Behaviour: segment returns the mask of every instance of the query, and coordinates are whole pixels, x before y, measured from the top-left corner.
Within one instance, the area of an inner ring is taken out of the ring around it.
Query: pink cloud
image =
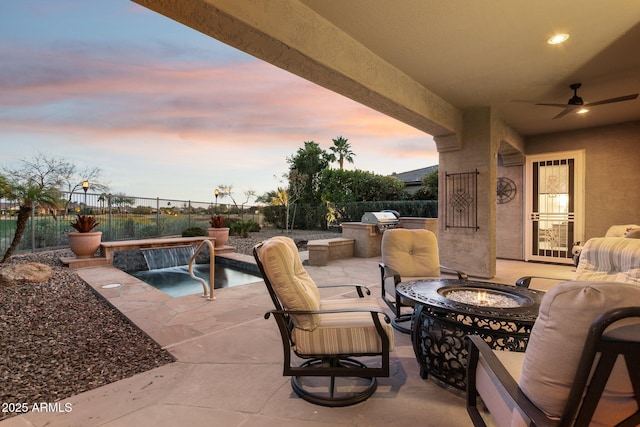
[[[278,185],[273,177],[286,171],[286,159],[305,141],[314,140],[327,150],[331,145],[331,139],[340,135],[348,139],[355,154],[355,167],[380,173],[399,172],[437,163],[437,154],[431,137],[411,127],[268,64],[253,60],[217,63],[176,53],[176,46],[164,46],[155,50],[132,46],[105,45],[91,48],[82,44],[35,48],[25,45],[0,44],[0,55],[6,59],[0,72],[0,108],[7,113],[0,116],[0,129],[4,135],[35,135],[43,141],[63,141],[82,153],[89,147],[98,151],[97,158],[104,162],[112,152],[127,162],[109,161],[108,167],[115,178],[116,191],[133,182],[151,182],[164,189],[176,188],[175,192],[161,195],[178,195],[179,188],[204,188],[200,194],[209,195],[211,186],[223,183],[235,183],[239,191],[252,186],[262,192]],[[141,159],[163,171],[136,177],[136,168],[143,168],[142,163]],[[225,159],[222,163],[213,164],[213,159]],[[184,171],[176,176],[168,171]]]
[[[421,135],[418,131],[360,105],[346,98],[323,89],[265,63],[253,62],[213,66],[209,63],[188,63],[150,62],[143,52],[138,62],[117,57],[103,58],[92,53],[63,50],[59,52],[31,52],[30,59],[31,67],[28,73],[17,70],[7,79],[16,82],[9,86],[1,85],[5,95],[1,104],[6,108],[28,108],[27,114],[12,116],[13,124],[48,131],[62,130],[83,131],[91,134],[104,133],[106,138],[112,133],[172,133],[177,136],[184,135],[200,140],[241,135],[246,142],[262,143],[259,137],[268,134],[276,134],[283,138],[314,139],[315,133],[331,127],[344,134],[404,136]]]

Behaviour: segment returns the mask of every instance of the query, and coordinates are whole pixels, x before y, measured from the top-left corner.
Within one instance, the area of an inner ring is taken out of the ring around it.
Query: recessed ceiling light
[[[552,44],[553,45],[562,43],[568,39],[570,34],[566,34],[562,33],[564,34],[556,34],[549,38],[547,42],[548,44]]]
[[[580,114],[584,114],[588,112],[589,110],[590,109],[583,108],[579,110],[575,113]]]

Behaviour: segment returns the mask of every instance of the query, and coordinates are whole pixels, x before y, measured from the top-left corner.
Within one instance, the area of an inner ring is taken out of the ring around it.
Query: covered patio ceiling
[[[566,104],[573,95],[570,84],[583,83],[578,93],[586,103],[640,93],[640,2],[633,0],[602,2],[577,0],[551,1],[498,0],[487,2],[420,0],[279,0],[261,1],[239,0],[133,0],[138,3],[233,46],[416,127],[436,137],[458,132],[461,118],[467,109],[490,106],[519,136],[536,135],[640,120],[640,99],[595,106],[585,115],[571,114],[553,119],[563,108],[534,105],[540,103]],[[560,45],[549,45],[546,39],[558,32],[570,34],[569,40]]]

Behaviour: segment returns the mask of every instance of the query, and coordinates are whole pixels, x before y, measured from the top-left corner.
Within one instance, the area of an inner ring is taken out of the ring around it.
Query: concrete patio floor
[[[463,398],[443,389],[431,381],[421,379],[409,336],[396,331],[395,349],[391,354],[391,377],[379,379],[377,392],[365,402],[346,408],[328,408],[311,404],[297,397],[291,389],[289,377],[282,377],[282,345],[275,321],[271,318],[266,321],[262,315],[273,307],[263,282],[216,290],[216,300],[210,302],[198,295],[174,298],[109,265],[77,270],[78,274],[132,321],[175,356],[177,362],[65,399],[62,403],[70,403],[72,410],[66,413],[28,413],[0,422],[0,427],[35,426],[280,426],[384,426],[407,425],[434,426],[470,426]],[[324,267],[306,267],[317,284],[361,283],[368,286],[376,297],[380,294],[378,258],[335,260]],[[492,281],[512,284],[522,275],[540,275],[570,279],[575,269],[571,266],[551,265],[498,260],[498,274]],[[322,290],[322,297],[338,296],[340,290]],[[123,284],[119,289],[102,287],[114,283]]]

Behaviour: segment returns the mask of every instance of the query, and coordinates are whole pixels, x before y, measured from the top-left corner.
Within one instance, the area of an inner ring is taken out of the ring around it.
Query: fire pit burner
[[[521,307],[525,301],[523,297],[500,291],[468,287],[449,287],[441,288],[438,292],[446,298],[464,304],[476,306],[500,308],[512,308]]]

